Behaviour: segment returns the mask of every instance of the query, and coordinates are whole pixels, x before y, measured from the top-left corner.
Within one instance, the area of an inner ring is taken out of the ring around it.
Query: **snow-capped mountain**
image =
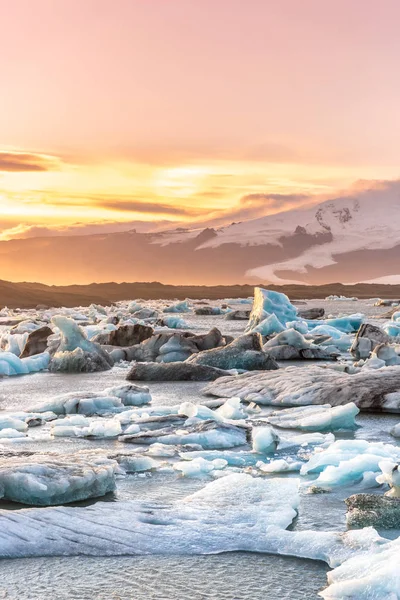
[[[379,185],[321,203],[310,208],[284,212],[219,228],[193,229],[178,229],[154,233],[123,232],[82,236],[36,238],[0,242],[0,271],[3,279],[38,281],[60,284],[99,281],[157,281],[174,284],[225,284],[262,282],[280,284],[293,282],[315,284],[335,282],[350,283],[373,281],[385,283],[400,283],[400,182]]]

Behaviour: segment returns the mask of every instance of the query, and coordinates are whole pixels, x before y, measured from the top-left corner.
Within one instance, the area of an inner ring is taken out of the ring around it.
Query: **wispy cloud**
[[[203,215],[210,211],[206,209],[178,206],[173,206],[169,204],[132,200],[133,201],[118,200],[99,201],[96,203],[98,207],[116,211],[149,214],[159,214],[179,216],[194,216]]]
[[[43,172],[55,170],[60,167],[60,160],[55,157],[38,153],[0,151],[0,172]]]

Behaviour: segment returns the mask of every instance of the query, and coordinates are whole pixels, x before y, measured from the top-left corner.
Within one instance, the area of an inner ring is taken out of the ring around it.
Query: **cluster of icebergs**
[[[400,598],[400,582],[398,574],[399,538],[391,542],[362,521],[385,522],[400,530],[400,448],[394,440],[400,437],[400,423],[391,430],[394,443],[349,439],[357,428],[359,411],[400,412],[400,348],[395,341],[400,332],[400,312],[395,312],[382,328],[367,322],[362,314],[331,316],[299,309],[278,292],[256,288],[251,313],[225,305],[215,306],[184,301],[166,305],[138,301],[107,307],[92,305],[87,308],[55,310],[44,309],[8,327],[0,341],[0,373],[7,376],[48,370],[53,373],[86,373],[113,369],[113,365],[128,366],[127,383],[98,391],[63,394],[18,412],[0,412],[0,499],[31,506],[18,511],[0,510],[0,557],[67,555],[109,555],[163,553],[187,554],[235,551],[267,552],[326,561],[333,570],[328,575],[329,586],[320,595],[327,599]],[[65,504],[102,497],[117,490],[120,478],[156,474],[205,480],[201,490],[170,505],[129,501],[70,507]],[[302,494],[332,493],[337,490],[354,492],[347,524],[360,523],[362,528],[340,532],[289,529],[300,510]],[[174,405],[153,404],[150,388],[131,382],[150,381],[207,381],[202,393],[211,397],[196,404],[178,399]],[[214,327],[207,333],[194,333],[192,315],[242,320],[249,315],[246,331],[233,338]],[[23,442],[48,439],[60,447],[70,438],[82,449],[71,454],[24,451]],[[18,315],[0,310],[0,321],[11,323]],[[296,361],[296,365],[284,366],[286,361]],[[356,300],[336,297],[327,300]]]

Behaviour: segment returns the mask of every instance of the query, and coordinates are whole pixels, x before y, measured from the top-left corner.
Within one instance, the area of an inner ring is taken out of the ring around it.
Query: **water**
[[[324,563],[284,557],[236,552],[226,554],[202,556],[135,556],[99,558],[95,557],[62,557],[0,560],[0,599],[19,600],[209,600],[310,600],[318,598],[318,593],[326,584],[326,574],[329,569]],[[44,373],[6,379],[0,381],[0,407],[5,410],[23,410],[59,394],[74,391],[99,391],[105,388],[123,383],[127,370],[116,366],[108,372],[83,375],[64,375]],[[173,473],[156,473],[147,477],[131,475],[119,480],[117,492],[99,501],[114,502],[117,511],[119,501],[130,499],[168,503],[188,495],[201,488],[208,480],[180,479]],[[345,506],[343,500],[357,490],[353,487],[328,494],[316,495],[302,493],[298,519],[291,525],[295,529],[332,530],[343,531],[345,527]],[[49,440],[47,426],[30,430],[33,441],[0,444],[0,450],[73,452],[85,448],[101,447],[121,450],[121,444],[115,440],[101,441],[63,438]],[[201,393],[204,383],[149,383],[154,404],[177,404],[185,401],[198,402],[204,399]],[[399,419],[397,415],[359,415],[357,420],[361,427],[347,437],[396,443],[388,432]],[[236,335],[244,330],[245,322],[225,321],[220,317],[198,317],[183,315],[200,332],[208,330],[212,326],[218,326],[226,333]],[[330,303],[327,313],[364,311],[373,316],[379,311],[366,303]],[[288,437],[300,433],[281,430],[281,435]],[[16,504],[7,508],[20,509]]]

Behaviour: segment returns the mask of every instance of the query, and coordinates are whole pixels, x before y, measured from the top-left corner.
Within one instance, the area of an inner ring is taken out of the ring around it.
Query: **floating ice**
[[[186,313],[190,311],[190,309],[187,301],[183,301],[170,306],[165,307],[163,310],[164,313]]]
[[[268,427],[263,427],[258,430],[254,433],[252,437],[253,441],[253,450],[258,453],[267,454],[274,453],[277,447],[279,440],[279,438],[272,428]]]
[[[254,292],[254,299],[252,311],[250,315],[249,322],[246,330],[251,331],[252,330],[270,315],[274,314],[282,325],[286,327],[286,323],[297,319],[297,308],[291,304],[288,297],[284,294],[274,291],[264,289],[259,287],[255,287]]]
[[[271,424],[282,428],[295,429],[299,429],[305,431],[335,431],[341,429],[353,429],[356,427],[355,416],[360,412],[356,405],[352,402],[342,406],[332,407],[328,404],[320,406],[310,406],[286,409],[274,412],[268,416],[268,420]]]
[[[204,392],[211,395],[225,398],[230,397],[239,397],[243,400],[263,405],[284,406],[300,406],[329,404],[333,406],[343,405],[353,401],[362,410],[378,410],[386,412],[400,412],[400,368],[395,366],[377,370],[369,369],[351,375],[331,369],[311,365],[303,368],[290,367],[273,371],[250,373],[227,377],[222,377],[206,386]]]
[[[178,317],[171,316],[169,317],[164,317],[162,320],[162,325],[167,327],[171,329],[189,329],[190,325],[183,319]]]
[[[175,464],[174,469],[180,472],[183,476],[188,477],[201,477],[215,470],[219,470],[223,469],[228,465],[227,461],[223,459],[219,459],[207,460],[202,457],[198,457],[190,461],[183,461]]]
[[[246,419],[248,415],[246,413],[241,402],[240,398],[234,398],[236,397],[227,399],[222,406],[218,408],[216,412],[225,419],[238,420],[242,419]]]
[[[364,321],[365,315],[358,313],[351,315],[328,319],[323,322],[324,324],[338,329],[344,333],[356,332]],[[314,322],[318,324],[318,320]]]
[[[50,355],[46,352],[34,356],[21,359],[11,352],[0,352],[0,375],[4,375],[9,376],[25,374],[38,372],[48,368],[50,360]]]
[[[199,445],[205,449],[220,449],[229,448],[246,444],[248,436],[248,430],[245,428],[212,421],[201,421],[188,426],[182,426],[179,430],[171,426],[149,431],[141,431],[136,434],[123,435],[119,437],[120,441],[137,444],[147,444],[160,443],[174,445],[191,445],[195,444]]]
[[[122,501],[117,504],[104,502],[85,507],[67,507],[31,509],[16,511],[0,510],[0,557],[16,557],[84,555],[100,556],[154,554],[210,554],[231,551],[275,552],[277,544],[284,548],[289,542],[278,543],[278,532],[283,532],[295,518],[299,500],[297,479],[254,478],[246,474],[232,474],[207,484],[203,489],[171,505],[157,505],[153,502],[150,511],[147,504],[131,501]]]
[[[29,505],[42,506],[55,505],[102,496],[115,489],[115,474],[119,468],[116,462],[102,457],[94,457],[90,459],[77,455],[64,456],[60,459],[37,455],[37,456],[18,458],[7,458],[0,461],[0,498]]]
[[[368,442],[364,440],[341,440],[333,443],[327,449],[315,453],[301,469],[301,475],[320,474],[314,483],[318,487],[329,489],[336,487],[361,483],[366,487],[374,487],[376,483],[376,476],[381,473],[380,464],[383,459],[400,460],[400,448],[389,444]]]
[[[139,406],[151,402],[151,396],[147,387],[140,387],[133,384],[125,384],[96,393],[84,392],[73,392],[55,397],[31,409],[34,412],[42,413],[50,411],[58,415],[79,413],[88,416],[125,411],[127,406]]]
[[[252,329],[252,331],[260,333],[263,336],[268,336],[285,331],[285,327],[281,323],[275,314],[271,314]]]
[[[89,341],[81,327],[77,325],[73,319],[61,315],[52,317],[52,323],[59,328],[62,336],[60,344],[50,363],[49,369],[53,372],[87,372],[102,371],[110,369],[114,362],[110,355],[102,349],[100,345],[94,343]]]
[[[262,472],[271,474],[273,473],[294,472],[299,472],[303,463],[299,461],[280,459],[277,460],[274,460],[268,463],[258,462],[256,466]]]
[[[400,477],[399,464],[391,461],[381,461],[378,465],[382,472],[382,475],[380,475],[375,479],[379,483],[389,484],[390,489],[386,494],[386,496],[396,498],[400,498]]]
[[[381,540],[386,543],[377,544],[359,556],[350,557],[338,567],[328,574],[328,588],[318,594],[326,600],[398,600],[400,596],[400,578],[399,569],[400,537],[393,541]]]

